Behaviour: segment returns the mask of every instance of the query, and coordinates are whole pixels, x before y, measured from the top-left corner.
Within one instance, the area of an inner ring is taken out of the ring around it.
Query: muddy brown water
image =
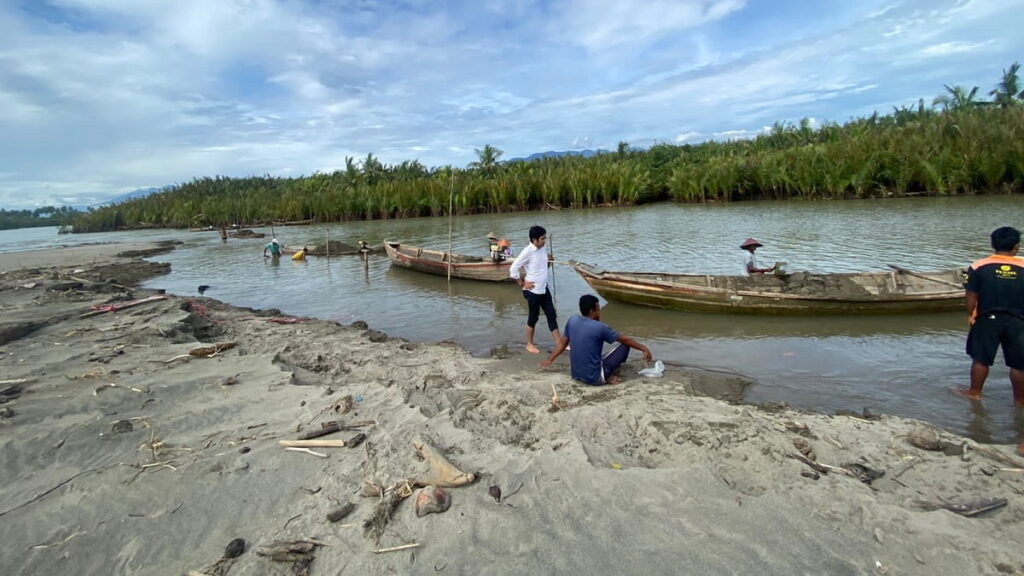
[[[487,233],[510,237],[516,254],[526,243],[529,225],[540,224],[548,228],[556,260],[579,260],[609,269],[724,274],[740,274],[745,260],[737,245],[751,235],[766,245],[757,252],[761,262],[786,261],[790,271],[807,270],[833,272],[884,270],[889,263],[920,271],[963,266],[989,253],[988,234],[999,225],[1024,226],[1024,196],[989,196],[828,202],[781,201],[699,206],[666,203],[622,209],[569,210],[460,217],[454,221],[453,244],[456,252],[485,254]],[[863,409],[923,419],[982,441],[1014,442],[1024,431],[1024,418],[1013,410],[1007,371],[1000,358],[991,374],[984,402],[973,405],[950,394],[950,387],[966,384],[969,359],[964,355],[965,315],[960,313],[857,317],[767,317],[669,312],[613,302],[605,304],[602,318],[614,327],[646,342],[657,358],[669,363],[744,375],[756,379],[743,398],[750,403],[784,402],[796,407],[826,412]],[[454,340],[482,357],[496,347],[523,345],[526,305],[515,286],[455,281],[391,267],[383,253],[371,254],[365,262],[354,256],[296,262],[264,260],[261,250],[271,235],[263,239],[221,241],[216,232],[152,231],[58,237],[51,229],[0,232],[3,250],[18,250],[62,243],[175,238],[186,242],[176,252],[151,258],[172,264],[171,274],[146,283],[182,295],[196,294],[198,285],[210,285],[206,295],[237,305],[280,309],[288,314],[313,316],[348,323],[358,319],[390,334],[418,341]],[[274,229],[285,246],[312,245],[325,239],[378,244],[387,239],[438,249],[448,248],[447,219],[411,219]],[[554,282],[560,325],[575,312],[578,296],[590,290],[570,268],[558,265]],[[549,349],[550,335],[543,333],[537,343]]]

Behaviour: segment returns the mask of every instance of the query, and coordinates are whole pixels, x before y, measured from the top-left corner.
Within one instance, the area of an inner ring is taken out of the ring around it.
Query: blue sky
[[[388,164],[414,158],[429,166],[467,164],[485,143],[505,150],[505,159],[548,150],[614,148],[620,140],[635,146],[747,137],[778,121],[842,121],[937,96],[945,84],[978,85],[985,95],[1014,60],[1024,60],[1024,37],[1019,30],[1024,0],[643,0],[453,0],[448,2],[353,0],[0,0],[0,207],[97,203],[136,188],[184,182],[198,176],[266,174],[294,176],[338,169],[349,155],[360,159],[370,152]]]

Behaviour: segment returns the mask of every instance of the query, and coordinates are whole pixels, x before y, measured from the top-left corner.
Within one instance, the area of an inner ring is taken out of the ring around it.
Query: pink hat
[[[763,245],[753,238],[747,238],[740,246],[741,249],[745,249],[752,246],[755,247],[762,247]]]

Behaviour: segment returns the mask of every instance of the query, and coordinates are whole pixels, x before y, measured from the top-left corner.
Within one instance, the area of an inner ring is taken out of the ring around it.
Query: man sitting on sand
[[[570,347],[571,376],[589,385],[615,384],[620,381],[618,371],[629,355],[629,348],[634,348],[642,352],[647,363],[653,359],[649,349],[632,338],[614,331],[606,324],[600,321],[600,305],[597,297],[588,294],[580,297],[579,302],[580,316],[571,316],[565,325],[565,335],[559,339],[555,349],[548,358],[540,363],[541,368],[547,367],[566,349]],[[607,354],[602,355],[603,343],[616,344]]]

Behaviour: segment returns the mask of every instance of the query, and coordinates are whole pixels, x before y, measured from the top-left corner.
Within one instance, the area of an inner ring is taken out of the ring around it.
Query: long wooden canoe
[[[430,250],[386,240],[384,246],[387,254],[393,265],[436,275],[447,276],[449,267],[449,253],[442,251]],[[502,282],[511,281],[509,270],[513,259],[509,259],[496,263],[488,257],[482,257],[453,254],[451,258],[451,277],[481,281]]]
[[[605,299],[655,307],[690,311],[769,314],[874,314],[946,311],[960,309],[964,306],[963,269],[955,269],[938,272],[913,272],[905,270],[882,272],[823,274],[799,272],[783,276],[770,275],[730,276],[637,272],[610,272],[588,264],[572,261],[568,262],[584,280]]]

